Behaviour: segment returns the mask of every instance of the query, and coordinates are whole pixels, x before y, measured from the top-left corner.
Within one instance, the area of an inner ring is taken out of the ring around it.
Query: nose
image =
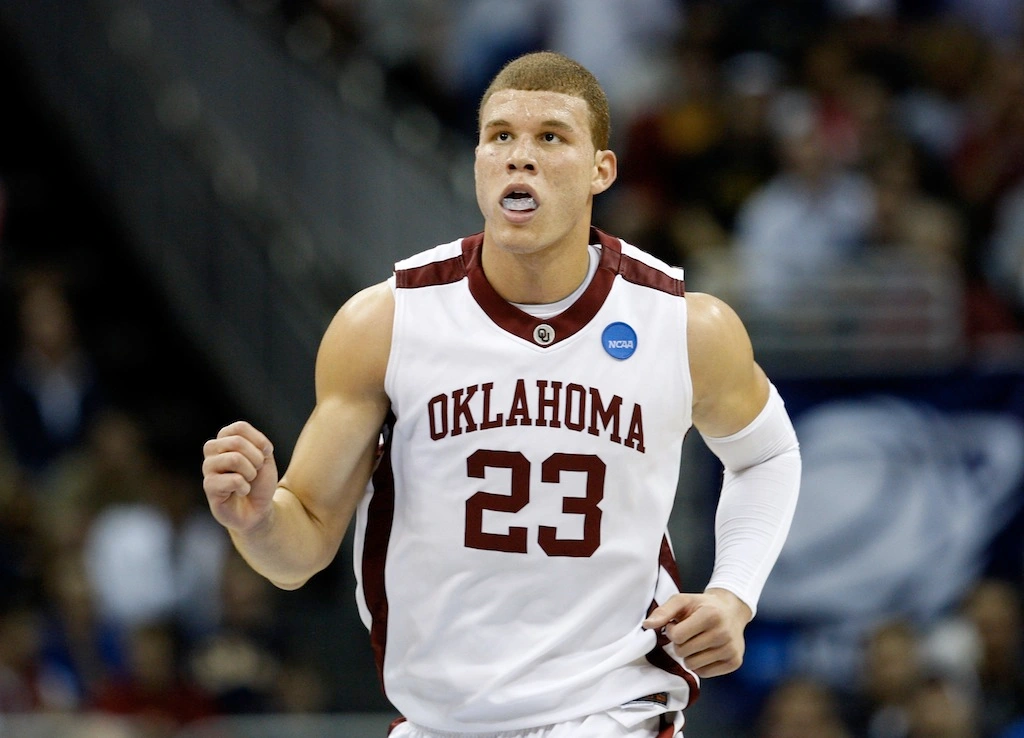
[[[536,161],[531,143],[528,138],[522,137],[517,141],[515,146],[510,150],[507,162],[507,168],[509,172],[518,170],[533,171],[536,169]]]

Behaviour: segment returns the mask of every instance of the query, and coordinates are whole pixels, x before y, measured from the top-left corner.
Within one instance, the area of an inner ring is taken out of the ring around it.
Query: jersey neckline
[[[621,259],[620,240],[592,226],[590,230],[590,244],[601,244],[601,254],[596,273],[588,286],[575,302],[561,313],[548,319],[540,319],[528,314],[500,296],[486,278],[482,266],[483,232],[462,239],[461,245],[463,262],[471,294],[485,314],[501,329],[541,348],[550,348],[576,334],[592,320],[605,302],[619,270]]]

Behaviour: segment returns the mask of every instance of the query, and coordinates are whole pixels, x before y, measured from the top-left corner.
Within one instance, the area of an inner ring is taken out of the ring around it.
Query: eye
[[[494,137],[496,141],[502,142],[506,142],[511,140],[511,134],[506,131],[502,131],[497,133]]]
[[[547,132],[541,135],[542,140],[547,143],[553,143],[561,141],[561,137],[553,132]]]

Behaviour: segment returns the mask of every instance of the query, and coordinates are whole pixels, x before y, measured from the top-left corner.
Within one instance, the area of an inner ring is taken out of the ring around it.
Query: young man
[[[230,424],[204,446],[204,486],[212,511],[251,566],[281,588],[297,588],[332,560],[355,513],[358,604],[371,638],[385,693],[408,721],[394,727],[393,738],[502,733],[503,737],[653,738],[680,734],[683,708],[696,697],[699,679],[732,672],[742,661],[745,627],[789,528],[801,471],[797,441],[782,402],[755,361],[746,331],[732,310],[711,296],[684,293],[681,272],[590,226],[593,198],[616,180],[616,157],[608,148],[608,104],[589,71],[561,55],[545,52],[518,58],[499,73],[482,99],[475,173],[485,231],[400,261],[391,279],[358,293],[341,308],[324,335],[316,364],[317,402],[280,481],[269,439],[244,421]],[[680,593],[666,528],[678,480],[681,443],[692,424],[727,469],[716,524],[716,564],[704,593]]]

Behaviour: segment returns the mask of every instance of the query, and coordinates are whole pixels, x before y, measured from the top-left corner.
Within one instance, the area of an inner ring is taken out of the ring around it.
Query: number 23
[[[521,511],[530,502],[530,461],[520,452],[480,449],[467,458],[467,475],[473,478],[485,479],[487,467],[509,469],[511,474],[510,495],[478,491],[466,500],[465,545],[470,548],[517,553],[527,553],[527,527],[510,526],[507,533],[488,533],[483,530],[483,514],[485,510],[512,513]],[[598,505],[603,500],[606,466],[599,456],[555,453],[541,463],[541,482],[558,483],[563,472],[578,472],[586,474],[586,495],[582,497],[567,496],[562,499],[562,513],[584,515],[582,538],[559,538],[556,526],[539,525],[537,538],[541,549],[550,556],[590,557],[600,545],[602,511]]]

